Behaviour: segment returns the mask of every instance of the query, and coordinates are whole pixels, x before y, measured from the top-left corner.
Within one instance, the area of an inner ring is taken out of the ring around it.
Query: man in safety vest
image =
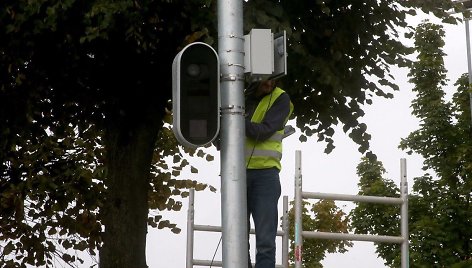
[[[287,93],[275,85],[275,81],[269,80],[252,83],[248,88],[246,95],[246,118],[245,122],[246,132],[246,143],[245,147],[247,176],[247,196],[248,226],[250,226],[250,218],[252,214],[256,232],[256,268],[275,268],[276,243],[275,242],[278,224],[278,200],[281,194],[281,187],[279,177],[279,172],[281,168],[282,148],[282,141],[284,133],[284,128],[293,110],[293,106]],[[250,257],[248,267],[252,267]]]

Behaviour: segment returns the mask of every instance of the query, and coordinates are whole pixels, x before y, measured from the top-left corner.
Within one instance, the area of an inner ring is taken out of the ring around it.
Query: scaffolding
[[[297,150],[295,157],[295,183],[294,206],[295,210],[294,229],[294,254],[295,268],[302,268],[302,246],[303,238],[339,240],[366,241],[381,243],[392,243],[401,244],[401,268],[409,268],[408,211],[408,186],[406,170],[406,161],[404,158],[400,159],[400,171],[401,175],[400,192],[400,198],[390,197],[338,194],[331,193],[309,192],[303,192],[302,187],[301,156],[301,151]],[[321,199],[328,200],[360,202],[382,204],[397,205],[401,206],[400,218],[401,222],[401,236],[371,235],[363,234],[341,233],[303,231],[302,226],[302,219],[303,199]],[[194,259],[194,235],[195,231],[213,232],[222,232],[222,226],[200,225],[195,224],[194,219],[195,210],[194,206],[195,198],[195,193],[194,189],[189,189],[189,205],[187,213],[187,237],[186,260],[186,268],[192,268],[195,266],[200,266],[223,267],[223,262],[221,261]],[[282,263],[275,266],[278,268],[288,268],[289,242],[288,198],[289,197],[283,195],[283,206],[282,229],[277,231],[277,236],[282,238]],[[249,234],[255,234],[255,230],[251,229]]]
[[[399,198],[387,197],[371,196],[336,194],[313,192],[302,192],[302,185],[301,158],[301,151],[297,150],[295,158],[296,165],[295,174],[295,234],[294,239],[295,251],[295,268],[302,268],[302,246],[303,238],[325,239],[338,240],[367,241],[376,242],[401,244],[401,268],[409,268],[408,235],[408,188],[406,172],[406,160],[402,158],[400,162],[401,170],[401,180],[400,191],[401,193]],[[319,199],[345,201],[361,202],[382,204],[401,205],[401,236],[389,236],[343,233],[317,232],[302,230],[302,198],[311,199]]]
[[[194,206],[195,198],[195,193],[194,189],[189,189],[189,205],[187,213],[187,237],[186,260],[186,268],[192,268],[195,266],[201,266],[222,267],[223,263],[222,261],[205,260],[195,259],[193,255],[194,245],[194,231],[217,232],[221,233],[223,227],[219,226],[203,225],[198,225],[194,223],[194,218],[195,210]],[[288,268],[289,236],[288,207],[288,197],[283,195],[283,206],[282,229],[277,231],[277,236],[282,238],[282,264],[276,264],[276,268]],[[251,229],[249,234],[255,234],[255,230]]]

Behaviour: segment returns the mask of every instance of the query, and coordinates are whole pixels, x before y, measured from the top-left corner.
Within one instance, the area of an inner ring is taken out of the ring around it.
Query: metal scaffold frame
[[[400,198],[386,197],[336,194],[313,192],[302,192],[302,185],[301,158],[301,151],[297,150],[295,158],[296,162],[295,177],[295,227],[295,268],[302,268],[302,246],[303,238],[362,241],[380,242],[401,244],[401,268],[409,268],[408,215],[408,187],[406,169],[406,159],[402,158],[400,161],[401,173]],[[362,202],[384,204],[401,205],[401,236],[388,236],[360,234],[302,231],[302,198],[313,199],[319,199],[345,201]]]
[[[194,259],[193,253],[194,247],[194,231],[218,232],[222,232],[222,226],[200,225],[196,225],[194,221],[195,207],[194,209],[195,195],[195,189],[189,189],[189,206],[187,212],[187,237],[186,260],[186,268],[193,268],[195,265],[202,266],[223,267],[223,261],[217,261]],[[283,205],[282,230],[277,230],[277,236],[282,237],[282,264],[276,264],[276,268],[288,268],[289,237],[288,203],[288,197],[283,195]],[[255,234],[255,230],[251,229],[249,234]]]

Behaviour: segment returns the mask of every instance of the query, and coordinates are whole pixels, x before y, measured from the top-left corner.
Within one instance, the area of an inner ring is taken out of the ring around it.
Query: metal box
[[[253,75],[272,75],[274,71],[274,43],[273,35],[270,29],[252,29],[249,34],[244,36],[245,38],[244,46],[245,50],[244,65],[245,63],[245,73],[249,73]]]

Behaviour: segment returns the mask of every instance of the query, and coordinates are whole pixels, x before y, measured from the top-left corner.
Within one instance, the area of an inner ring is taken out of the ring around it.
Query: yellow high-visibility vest
[[[263,141],[257,141],[254,139],[246,138],[245,152],[246,166],[249,169],[258,169],[271,168],[275,167],[281,170],[282,146],[282,141],[284,133],[284,129],[282,129],[277,131],[269,138]],[[265,96],[261,99],[251,119],[251,122],[260,123],[264,120],[265,114],[270,108],[280,95],[286,92],[277,86],[272,93]],[[285,120],[284,127],[293,111],[293,105],[290,101],[290,110]]]

